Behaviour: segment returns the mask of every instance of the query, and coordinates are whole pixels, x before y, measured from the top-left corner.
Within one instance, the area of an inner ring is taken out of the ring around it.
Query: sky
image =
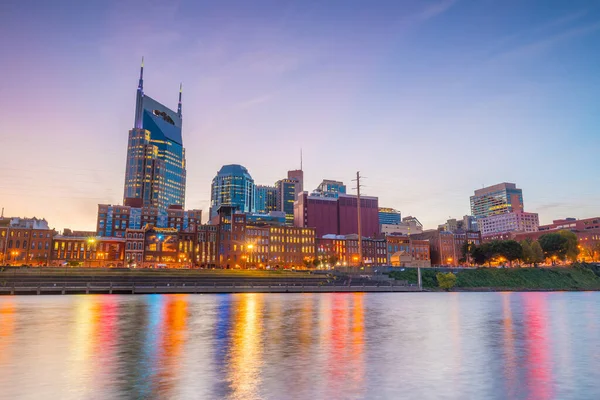
[[[587,218],[600,215],[600,2],[593,0],[371,0],[272,0],[88,1],[5,0],[0,3],[0,200],[5,216],[45,217],[53,228],[95,230],[97,203],[122,203],[127,137],[133,123],[140,59],[145,56],[144,93],[176,110],[179,83],[183,82],[183,135],[187,158],[186,208],[209,209],[211,180],[222,165],[236,163],[246,166],[257,184],[271,184],[286,176],[287,170],[299,168],[302,148],[306,190],[315,189],[322,179],[342,180],[351,188],[357,170],[364,176],[362,193],[379,197],[379,204],[417,217],[428,228],[469,213],[469,196],[481,186],[514,181],[523,191],[525,210],[539,213],[541,224],[565,217]]]

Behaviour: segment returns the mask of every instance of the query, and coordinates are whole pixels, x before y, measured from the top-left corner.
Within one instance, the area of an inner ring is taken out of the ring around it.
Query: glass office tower
[[[182,93],[180,85],[178,109],[177,113],[143,93],[143,60],[136,97],[136,106],[134,128],[129,133],[124,190],[124,204],[137,207],[152,206],[165,209],[171,206],[185,207],[186,172],[185,152],[182,139],[182,106],[181,99]]]
[[[231,206],[238,212],[246,213],[251,212],[255,212],[255,186],[254,181],[246,168],[240,165],[234,164],[222,166],[212,181],[211,192],[211,202],[210,217],[214,218],[218,213],[219,206]]]

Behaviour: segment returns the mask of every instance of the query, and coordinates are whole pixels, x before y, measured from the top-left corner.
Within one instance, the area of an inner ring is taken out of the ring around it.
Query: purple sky
[[[0,6],[0,50],[2,54],[0,81],[0,205],[8,216],[44,216],[54,228],[95,229],[97,204],[122,202],[127,134],[133,123],[136,89],[141,55],[145,55],[145,93],[175,109],[180,81],[184,86],[184,141],[188,160],[187,208],[201,208],[208,213],[211,180],[223,164],[238,163],[247,167],[257,184],[271,184],[299,165],[300,147],[304,153],[305,187],[311,191],[324,178],[342,180],[350,186],[357,169],[365,176],[365,194],[379,196],[381,204],[418,217],[428,228],[469,212],[469,197],[476,188],[505,181],[514,182],[524,190],[525,211],[539,212],[542,224],[564,216],[587,217],[600,215],[600,5],[597,1],[521,0],[343,1],[50,1],[4,0]]]

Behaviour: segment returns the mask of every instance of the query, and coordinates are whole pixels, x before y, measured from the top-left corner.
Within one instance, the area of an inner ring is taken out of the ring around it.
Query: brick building
[[[57,235],[53,239],[51,257],[51,266],[61,266],[67,264],[72,264],[73,266],[92,267],[124,267],[125,243],[125,238],[87,237],[81,237]]]

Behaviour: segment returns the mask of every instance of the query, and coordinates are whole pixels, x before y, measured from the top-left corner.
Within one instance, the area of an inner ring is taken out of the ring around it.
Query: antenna
[[[302,172],[303,168],[303,160],[302,147],[300,150],[300,169]]]

